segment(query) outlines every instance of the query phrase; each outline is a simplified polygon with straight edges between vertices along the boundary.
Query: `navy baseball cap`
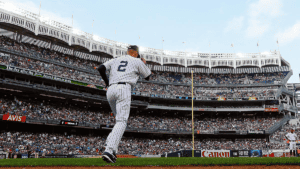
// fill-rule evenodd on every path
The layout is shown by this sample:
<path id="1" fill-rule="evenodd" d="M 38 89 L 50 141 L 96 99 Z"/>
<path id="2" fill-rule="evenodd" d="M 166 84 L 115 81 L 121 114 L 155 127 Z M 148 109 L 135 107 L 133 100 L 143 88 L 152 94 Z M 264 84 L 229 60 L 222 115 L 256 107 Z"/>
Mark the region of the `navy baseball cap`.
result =
<path id="1" fill-rule="evenodd" d="M 137 51 L 139 54 L 139 50 L 138 46 L 134 45 L 130 45 L 128 48 L 129 51 L 131 49 Z"/>

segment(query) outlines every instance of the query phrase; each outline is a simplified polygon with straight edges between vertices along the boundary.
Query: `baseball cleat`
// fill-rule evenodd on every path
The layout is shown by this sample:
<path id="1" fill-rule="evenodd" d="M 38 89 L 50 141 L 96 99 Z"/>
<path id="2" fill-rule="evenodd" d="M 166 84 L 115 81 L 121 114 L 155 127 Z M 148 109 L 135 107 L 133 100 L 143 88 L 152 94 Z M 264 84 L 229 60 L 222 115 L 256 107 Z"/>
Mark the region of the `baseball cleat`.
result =
<path id="1" fill-rule="evenodd" d="M 103 152 L 105 153 L 102 155 L 103 160 L 108 163 L 115 163 L 116 161 L 116 157 L 114 155 L 107 152 Z"/>
<path id="2" fill-rule="evenodd" d="M 114 156 L 116 162 L 117 158 L 115 151 L 114 150 L 112 155 Z"/>

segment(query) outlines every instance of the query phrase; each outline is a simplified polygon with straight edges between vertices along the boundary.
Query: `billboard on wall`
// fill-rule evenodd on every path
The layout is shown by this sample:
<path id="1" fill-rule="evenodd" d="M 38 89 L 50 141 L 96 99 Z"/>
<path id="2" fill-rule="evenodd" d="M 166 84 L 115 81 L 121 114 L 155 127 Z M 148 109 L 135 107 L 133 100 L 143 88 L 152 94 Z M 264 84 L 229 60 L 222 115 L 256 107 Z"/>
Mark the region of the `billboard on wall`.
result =
<path id="1" fill-rule="evenodd" d="M 276 150 L 270 149 L 272 150 L 262 150 L 262 156 L 265 157 L 290 157 L 290 150 L 288 149 Z"/>
<path id="2" fill-rule="evenodd" d="M 278 108 L 265 108 L 265 112 L 278 112 Z"/>
<path id="3" fill-rule="evenodd" d="M 201 155 L 201 157 L 230 157 L 230 150 L 202 150 Z"/>
<path id="4" fill-rule="evenodd" d="M 250 153 L 250 157 L 261 157 L 262 155 L 262 150 L 250 150 L 249 155 Z"/>
<path id="5" fill-rule="evenodd" d="M 249 157 L 249 150 L 231 150 L 231 157 Z"/>
<path id="6" fill-rule="evenodd" d="M 11 121 L 26 122 L 26 116 L 23 116 L 11 115 L 8 113 L 6 114 L 4 114 L 2 118 L 2 120 Z"/>

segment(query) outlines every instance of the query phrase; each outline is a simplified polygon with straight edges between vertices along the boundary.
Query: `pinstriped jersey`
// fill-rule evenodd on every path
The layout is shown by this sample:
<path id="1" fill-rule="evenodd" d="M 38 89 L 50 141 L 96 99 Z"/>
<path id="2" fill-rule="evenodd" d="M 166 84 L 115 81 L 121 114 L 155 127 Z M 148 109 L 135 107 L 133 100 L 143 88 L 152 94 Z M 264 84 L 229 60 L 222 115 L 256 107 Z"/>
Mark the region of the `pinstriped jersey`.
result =
<path id="1" fill-rule="evenodd" d="M 140 74 L 143 78 L 144 78 L 148 77 L 151 73 L 151 71 L 144 63 L 141 59 L 137 58 L 135 58 L 129 55 L 125 55 L 114 59 L 112 59 L 104 63 L 104 65 L 106 68 L 106 70 L 110 71 L 109 76 L 109 85 L 114 84 L 120 82 L 126 82 L 132 84 L 130 85 L 136 84 Z"/>
<path id="2" fill-rule="evenodd" d="M 296 140 L 297 139 L 297 135 L 294 133 L 289 133 L 285 136 L 290 140 Z"/>

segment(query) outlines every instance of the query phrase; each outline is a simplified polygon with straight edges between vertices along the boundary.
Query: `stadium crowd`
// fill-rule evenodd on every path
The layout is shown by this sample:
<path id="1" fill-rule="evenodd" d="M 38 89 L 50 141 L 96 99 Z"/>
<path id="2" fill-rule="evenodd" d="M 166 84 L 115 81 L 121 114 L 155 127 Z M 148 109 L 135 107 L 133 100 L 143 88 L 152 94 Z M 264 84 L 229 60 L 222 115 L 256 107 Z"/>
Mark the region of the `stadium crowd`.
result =
<path id="1" fill-rule="evenodd" d="M 99 66 L 99 62 L 81 59 L 70 55 L 64 54 L 54 51 L 50 49 L 43 48 L 26 43 L 21 43 L 4 36 L 0 36 L 0 45 L 8 49 L 14 50 L 37 57 L 58 62 L 64 64 L 88 70 L 93 73 L 89 74 L 85 73 L 51 64 L 41 62 L 15 56 L 13 56 L 7 61 L 2 58 L 1 62 L 12 65 L 17 66 L 21 66 L 28 69 L 34 69 L 41 72 L 56 75 L 62 74 L 64 76 L 72 79 L 77 78 L 76 80 L 86 80 L 98 84 L 104 85 L 103 81 L 95 70 Z M 279 82 L 284 79 L 288 72 L 275 72 L 273 73 L 247 74 L 215 74 L 195 73 L 194 83 L 197 84 L 209 85 L 216 84 L 246 84 L 269 83 Z M 191 84 L 191 78 L 190 74 L 179 73 L 163 72 L 155 72 L 155 74 L 151 76 L 150 80 L 168 83 L 172 82 L 184 84 Z M 88 77 L 85 79 L 78 77 L 78 74 L 82 74 L 83 77 Z M 97 75 L 93 74 L 96 73 Z"/>
<path id="2" fill-rule="evenodd" d="M 14 132 L 4 132 L 0 133 L 0 145 L 3 147 L 4 151 L 20 154 L 30 151 L 35 153 L 36 152 L 42 155 L 43 153 L 48 154 L 78 154 L 83 155 L 85 154 L 94 155 L 103 153 L 105 142 L 105 136 L 84 136 L 68 134 L 31 133 L 29 132 Z M 128 138 L 123 137 L 119 145 L 117 154 L 142 155 L 161 155 L 166 153 L 164 152 L 175 152 L 181 150 L 187 150 L 193 148 L 191 139 L 180 138 L 158 139 Z M 265 139 L 236 139 L 235 141 L 227 140 L 216 140 L 206 139 L 202 141 L 195 139 L 195 149 L 202 150 L 236 150 L 267 149 L 268 144 L 270 149 L 285 149 L 288 147 L 283 144 L 271 143 L 267 143 Z"/>
<path id="3" fill-rule="evenodd" d="M 247 84 L 268 83 L 273 83 L 276 81 L 280 81 L 280 79 L 284 79 L 285 75 L 286 77 L 286 72 L 282 73 L 273 73 L 251 74 L 226 74 L 228 75 L 220 74 L 212 74 L 198 73 L 194 73 L 194 83 L 197 84 L 209 85 L 224 84 Z M 157 72 L 149 78 L 151 79 L 149 80 L 155 81 L 159 81 L 167 83 L 173 83 L 190 84 L 192 83 L 191 79 L 192 79 L 190 74 L 179 73 L 161 72 Z"/>
<path id="4" fill-rule="evenodd" d="M 11 66 L 15 66 L 41 72 L 47 74 L 54 75 L 75 80 L 91 83 L 96 85 L 100 85 L 105 86 L 104 80 L 98 80 L 101 78 L 99 76 L 76 71 L 78 70 L 70 69 L 66 68 L 55 65 L 32 60 L 17 56 L 10 55 L 12 57 L 0 57 L 0 61 Z M 229 97 L 233 98 L 246 97 L 252 97 L 273 96 L 275 93 L 274 89 L 279 88 L 275 86 L 273 87 L 265 87 L 253 88 L 251 91 L 251 88 L 231 88 L 221 87 L 219 88 L 195 87 L 194 96 L 197 97 L 222 97 L 226 98 Z M 180 96 L 191 96 L 191 87 L 189 86 L 162 85 L 150 83 L 137 83 L 137 85 L 132 88 L 133 92 L 141 92 L 149 94 L 159 95 Z"/>
<path id="5" fill-rule="evenodd" d="M 266 87 L 248 88 L 244 87 L 236 88 L 221 87 L 217 88 L 203 87 L 194 87 L 194 97 L 211 98 L 219 98 L 217 97 L 226 98 L 232 98 L 255 97 L 274 96 L 277 91 L 278 87 L 277 86 L 274 86 L 270 87 Z M 164 87 L 160 85 L 151 83 L 137 83 L 133 88 L 133 92 L 136 93 L 146 93 L 156 95 L 177 96 L 186 97 L 190 97 L 192 96 L 191 87 L 189 86 L 183 86 L 167 85 Z"/>
<path id="6" fill-rule="evenodd" d="M 98 112 L 80 109 L 78 107 L 74 107 L 70 105 L 66 106 L 62 106 L 51 104 L 45 104 L 41 102 L 24 100 L 11 100 L 3 98 L 0 98 L 0 113 L 5 114 L 9 113 L 11 115 L 26 116 L 27 119 L 38 120 L 62 120 L 75 121 L 81 124 L 91 124 L 99 127 L 99 125 L 115 125 L 115 119 L 112 113 Z M 257 117 L 256 119 L 250 118 L 227 118 L 222 117 L 216 118 L 198 118 L 196 117 L 194 121 L 195 129 L 204 132 L 212 133 L 216 130 L 266 130 L 281 118 L 263 118 Z M 160 117 L 148 115 L 135 115 L 129 117 L 127 129 L 142 130 L 168 131 L 179 132 L 192 132 L 192 126 L 191 119 L 186 117 L 160 116 Z"/>

